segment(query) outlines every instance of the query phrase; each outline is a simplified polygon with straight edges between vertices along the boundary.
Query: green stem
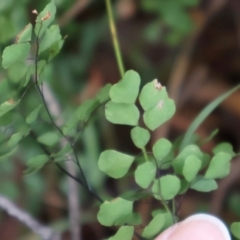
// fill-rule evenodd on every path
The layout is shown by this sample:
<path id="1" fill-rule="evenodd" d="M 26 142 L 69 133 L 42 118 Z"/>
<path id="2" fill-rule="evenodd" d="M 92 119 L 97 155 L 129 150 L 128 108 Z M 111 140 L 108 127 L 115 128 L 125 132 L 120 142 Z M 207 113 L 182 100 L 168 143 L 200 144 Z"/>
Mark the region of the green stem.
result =
<path id="1" fill-rule="evenodd" d="M 109 25 L 112 37 L 113 44 L 114 48 L 115 55 L 117 62 L 121 77 L 123 77 L 125 72 L 124 69 L 123 62 L 120 49 L 117 33 L 116 28 L 114 21 L 112 9 L 111 5 L 111 1 L 109 0 L 105 0 L 107 9 Z"/>
<path id="2" fill-rule="evenodd" d="M 167 212 L 172 216 L 173 222 L 174 223 L 176 223 L 174 216 L 166 202 L 163 200 L 162 199 L 162 203 Z"/>
<path id="3" fill-rule="evenodd" d="M 142 148 L 142 150 L 144 157 L 147 163 L 149 161 L 147 153 L 145 148 Z"/>

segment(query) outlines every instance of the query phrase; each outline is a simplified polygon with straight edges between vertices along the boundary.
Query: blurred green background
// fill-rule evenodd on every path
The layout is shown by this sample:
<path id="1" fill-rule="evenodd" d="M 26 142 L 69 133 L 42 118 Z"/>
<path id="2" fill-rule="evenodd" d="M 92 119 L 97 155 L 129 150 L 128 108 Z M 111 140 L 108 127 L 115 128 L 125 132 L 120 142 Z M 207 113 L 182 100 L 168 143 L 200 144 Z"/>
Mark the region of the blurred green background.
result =
<path id="1" fill-rule="evenodd" d="M 240 5 L 238 0 L 114 0 L 113 4 L 120 45 L 126 70 L 135 69 L 142 78 L 142 84 L 157 78 L 162 85 L 166 85 L 170 96 L 176 101 L 177 112 L 171 121 L 153 133 L 152 142 L 161 137 L 166 137 L 174 141 L 184 133 L 193 119 L 205 105 L 221 94 L 240 82 Z M 108 83 L 116 83 L 120 78 L 115 58 L 106 13 L 105 0 L 55 0 L 57 11 L 56 23 L 60 25 L 61 31 L 66 40 L 61 52 L 47 67 L 44 74 L 62 111 L 61 117 L 65 120 L 69 119 L 75 108 L 85 100 L 94 96 L 102 86 Z M 29 137 L 22 142 L 21 147 L 11 160 L 0 164 L 0 194 L 6 196 L 44 223 L 57 226 L 64 234 L 64 239 L 70 239 L 68 222 L 67 189 L 66 177 L 53 165 L 47 165 L 38 173 L 27 176 L 22 175 L 27 159 L 39 152 L 39 146 Z M 118 196 L 122 191 L 136 188 L 131 175 L 127 180 L 119 181 L 110 180 L 97 169 L 97 161 L 102 149 L 113 148 L 132 154 L 138 154 L 138 150 L 132 145 L 128 127 L 114 126 L 105 120 L 103 108 L 100 108 L 91 120 L 77 145 L 80 158 L 89 183 L 102 196 Z M 202 194 L 190 191 L 183 200 L 179 217 L 184 217 L 196 211 L 209 211 L 221 217 L 228 223 L 239 219 L 240 215 L 239 205 L 240 199 L 240 158 L 233 159 L 233 166 L 230 176 L 219 183 L 219 190 L 212 194 Z M 198 130 L 198 135 L 204 139 L 217 127 L 220 132 L 214 139 L 202 147 L 208 153 L 220 141 L 229 141 L 237 153 L 240 149 L 240 95 L 238 91 L 225 101 L 204 123 Z M 28 0 L 0 0 L 0 53 L 7 46 L 14 42 L 16 36 L 29 21 L 34 24 L 35 16 L 31 13 L 33 9 L 42 10 L 48 2 L 47 0 L 38 1 Z M 102 228 L 96 221 L 97 206 L 94 199 L 81 188 L 82 230 L 83 239 L 102 239 L 112 234 L 115 230 Z M 21 224 L 0 210 L 0 239 L 37 239 Z M 0 125 L 8 128 L 1 128 L 0 143 L 13 132 L 21 128 L 23 119 L 15 110 L 0 119 Z M 0 100 L 2 104 L 7 98 L 18 89 L 9 73 L 0 67 Z M 17 109 L 24 115 L 40 103 L 34 92 L 30 92 Z M 149 219 L 149 211 L 154 207 L 150 204 L 140 204 L 136 207 L 143 215 L 145 224 Z M 46 124 L 38 132 L 50 128 Z M 5 79 L 9 80 L 9 86 L 3 83 Z M 4 152 L 0 145 L 0 153 Z"/>

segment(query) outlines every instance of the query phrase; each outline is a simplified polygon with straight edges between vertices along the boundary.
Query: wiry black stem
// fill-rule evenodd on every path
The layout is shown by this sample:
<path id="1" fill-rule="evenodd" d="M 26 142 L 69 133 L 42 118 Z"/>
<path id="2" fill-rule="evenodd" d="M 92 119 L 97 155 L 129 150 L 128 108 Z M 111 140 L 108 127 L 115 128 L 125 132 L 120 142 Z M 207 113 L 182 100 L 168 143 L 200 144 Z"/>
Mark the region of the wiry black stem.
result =
<path id="1" fill-rule="evenodd" d="M 47 104 L 45 100 L 44 95 L 39 86 L 38 71 L 38 58 L 40 45 L 39 42 L 39 36 L 41 29 L 41 27 L 40 26 L 38 37 L 37 35 L 36 42 L 36 46 L 37 46 L 35 58 L 35 84 L 40 95 L 42 99 L 44 106 L 49 117 L 53 125 L 59 132 L 63 137 L 70 145 L 73 151 L 74 157 L 76 158 L 76 162 L 81 174 L 83 178 L 84 185 L 90 190 L 91 190 L 90 186 L 88 184 L 86 179 L 82 168 L 80 163 L 75 149 L 73 145 L 60 128 L 55 122 L 48 108 Z"/>
<path id="2" fill-rule="evenodd" d="M 77 155 L 74 145 L 67 137 L 63 132 L 60 127 L 56 124 L 50 112 L 43 93 L 39 86 L 38 69 L 38 65 L 37 67 L 38 62 L 38 58 L 40 45 L 39 40 L 39 33 L 36 39 L 36 47 L 37 45 L 35 60 L 35 84 L 39 93 L 41 97 L 45 108 L 50 120 L 53 125 L 59 132 L 63 137 L 70 145 L 73 151 L 74 156 L 76 160 L 76 163 L 80 171 L 83 180 L 81 180 L 76 177 L 72 175 L 67 171 L 63 168 L 62 168 L 60 164 L 56 163 L 59 169 L 83 186 L 86 190 L 88 190 L 90 194 L 94 196 L 99 202 L 103 203 L 103 201 L 91 188 L 87 182 L 86 178 Z M 41 27 L 40 27 L 39 32 L 40 34 L 41 28 Z"/>
<path id="3" fill-rule="evenodd" d="M 59 163 L 56 163 L 57 167 L 64 173 L 68 176 L 70 177 L 80 184 L 87 190 L 88 190 L 90 194 L 94 196 L 100 203 L 101 203 L 105 202 L 93 191 L 83 184 L 82 180 L 81 180 L 67 172 L 64 168 L 63 169 Z"/>
<path id="4" fill-rule="evenodd" d="M 105 202 L 94 192 L 85 185 L 83 181 L 75 176 L 74 176 L 66 170 L 58 163 L 57 162 L 55 163 L 58 168 L 65 174 L 74 180 L 81 185 L 92 195 L 101 203 Z M 51 153 L 48 150 L 43 144 L 39 143 L 38 143 L 41 147 L 44 152 L 50 157 Z M 34 132 L 32 131 L 31 130 L 30 134 L 36 141 L 36 136 Z"/>

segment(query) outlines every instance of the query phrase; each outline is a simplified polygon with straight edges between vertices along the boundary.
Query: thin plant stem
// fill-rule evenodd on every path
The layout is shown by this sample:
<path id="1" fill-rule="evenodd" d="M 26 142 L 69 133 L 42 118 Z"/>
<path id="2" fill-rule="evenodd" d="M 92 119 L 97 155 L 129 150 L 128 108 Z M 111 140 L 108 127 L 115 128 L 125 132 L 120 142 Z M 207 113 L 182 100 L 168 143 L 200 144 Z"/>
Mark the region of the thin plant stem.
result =
<path id="1" fill-rule="evenodd" d="M 39 88 L 38 70 L 38 58 L 40 46 L 39 40 L 39 36 L 41 29 L 42 25 L 42 21 L 41 23 L 41 26 L 39 30 L 39 32 L 36 39 L 36 45 L 37 47 L 35 57 L 35 84 L 39 93 L 41 97 L 46 111 L 49 117 L 49 118 L 53 125 L 60 133 L 63 137 L 71 146 L 73 150 L 73 153 L 76 159 L 76 162 L 77 164 L 83 179 L 84 184 L 89 188 L 87 189 L 91 189 L 87 181 L 82 168 L 79 161 L 75 148 L 60 128 L 55 122 L 48 108 L 47 104 L 45 100 L 44 95 L 40 87 Z"/>
<path id="2" fill-rule="evenodd" d="M 163 198 L 161 194 L 161 190 L 160 181 L 158 181 L 158 188 L 159 192 L 158 194 L 162 200 L 161 202 L 163 206 L 166 210 L 172 217 L 174 223 L 176 223 L 176 221 L 174 217 L 174 213 L 172 212 L 171 211 L 168 205 L 164 199 Z M 159 168 L 159 167 L 156 159 L 154 158 L 155 163 L 157 167 L 158 170 Z M 155 177 L 155 181 L 156 180 L 159 178 Z"/>
<path id="3" fill-rule="evenodd" d="M 82 181 L 82 180 L 74 176 L 68 172 L 63 168 L 62 168 L 60 164 L 56 163 L 57 167 L 68 176 L 75 180 L 77 182 L 84 188 L 92 195 L 101 203 L 105 202 L 103 201 L 104 200 L 100 198 L 93 190 L 88 188 Z"/>
<path id="4" fill-rule="evenodd" d="M 111 0 L 105 0 L 107 9 L 109 25 L 112 38 L 114 49 L 115 54 L 117 62 L 121 77 L 123 77 L 125 72 L 123 62 L 121 53 L 118 39 L 117 32 L 114 20 L 112 8 L 111 4 Z"/>
<path id="5" fill-rule="evenodd" d="M 101 203 L 105 202 L 90 188 L 85 184 L 83 180 L 73 175 L 62 167 L 58 162 L 55 162 L 56 166 L 64 173 L 69 177 L 76 181 L 78 183 L 85 189 Z M 44 145 L 38 142 L 42 149 L 45 153 L 47 155 L 53 160 L 51 156 L 51 154 Z M 30 134 L 36 142 L 37 137 L 33 131 L 31 131 Z"/>
<path id="6" fill-rule="evenodd" d="M 145 148 L 142 148 L 142 151 L 146 162 L 148 162 L 149 161 L 147 153 Z"/>
<path id="7" fill-rule="evenodd" d="M 39 85 L 38 68 L 38 64 L 37 66 L 38 60 L 39 50 L 40 46 L 39 41 L 39 34 L 41 30 L 41 27 L 40 29 L 36 39 L 36 46 L 37 46 L 35 58 L 35 75 L 34 73 L 35 79 L 35 85 L 41 97 L 46 111 L 48 115 L 50 120 L 53 125 L 60 133 L 63 137 L 70 145 L 73 151 L 74 156 L 76 160 L 76 163 L 79 169 L 83 180 L 81 180 L 72 175 L 58 164 L 57 165 L 60 170 L 73 179 L 77 182 L 82 185 L 82 187 L 88 190 L 90 194 L 94 196 L 99 202 L 103 203 L 103 200 L 94 192 L 90 186 L 87 181 L 84 173 L 78 158 L 76 150 L 74 145 L 67 137 L 63 132 L 60 127 L 56 124 L 51 114 L 45 99 L 43 92 L 40 87 Z"/>
<path id="8" fill-rule="evenodd" d="M 176 222 L 174 216 L 165 200 L 163 198 L 161 194 L 161 190 L 160 181 L 158 181 L 158 186 L 159 190 L 158 188 L 159 192 L 158 194 L 162 200 L 161 201 L 162 204 L 166 210 L 172 217 L 174 224 Z"/>
<path id="9" fill-rule="evenodd" d="M 166 210 L 169 214 L 170 215 L 171 215 L 174 223 L 176 223 L 176 221 L 173 214 L 170 209 L 166 202 L 164 201 L 166 200 L 162 200 L 162 202 L 161 202 Z"/>
<path id="10" fill-rule="evenodd" d="M 103 105 L 109 101 L 109 98 L 108 100 L 102 103 L 96 107 L 92 113 L 91 113 L 89 117 L 78 132 L 77 133 L 73 141 L 72 146 L 73 147 L 74 147 L 79 137 L 89 122 L 91 118 L 98 109 Z"/>

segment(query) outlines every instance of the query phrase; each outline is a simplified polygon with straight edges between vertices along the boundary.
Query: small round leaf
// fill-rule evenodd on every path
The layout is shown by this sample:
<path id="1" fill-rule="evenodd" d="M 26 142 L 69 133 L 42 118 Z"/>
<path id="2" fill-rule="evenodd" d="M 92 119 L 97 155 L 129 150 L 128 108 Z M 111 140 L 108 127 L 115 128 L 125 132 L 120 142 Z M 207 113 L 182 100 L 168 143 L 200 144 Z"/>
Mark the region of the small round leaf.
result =
<path id="1" fill-rule="evenodd" d="M 133 206 L 133 202 L 131 201 L 126 200 L 119 197 L 115 199 L 114 199 L 111 201 L 105 201 L 102 205 L 101 203 L 100 209 L 97 215 L 97 218 L 100 223 L 105 226 L 108 226 L 125 224 L 125 221 L 128 216 L 132 214 Z"/>
<path id="2" fill-rule="evenodd" d="M 134 213 L 130 214 L 126 217 L 125 222 L 126 224 L 131 225 L 136 225 L 134 226 L 139 225 L 142 223 L 142 219 L 140 214 L 138 213 Z M 130 199 L 125 199 L 128 200 Z"/>
<path id="3" fill-rule="evenodd" d="M 198 159 L 202 160 L 203 156 L 202 152 L 201 151 L 197 145 L 192 145 L 194 144 L 190 145 L 189 145 L 181 151 L 179 155 L 173 160 L 172 164 L 174 169 L 176 173 L 181 174 L 182 174 L 183 166 L 184 168 L 184 163 L 187 157 L 192 155 L 197 157 Z"/>
<path id="4" fill-rule="evenodd" d="M 151 162 L 146 162 L 138 166 L 135 172 L 135 180 L 138 185 L 143 188 L 147 188 L 153 180 L 156 174 L 156 166 Z"/>
<path id="5" fill-rule="evenodd" d="M 140 94 L 139 99 L 141 105 L 145 111 L 156 106 L 159 102 L 160 101 L 164 99 L 168 99 L 168 95 L 165 87 L 162 87 L 160 83 L 156 79 L 151 82 L 146 84 L 142 89 Z"/>
<path id="6" fill-rule="evenodd" d="M 148 142 L 150 138 L 150 134 L 149 131 L 143 128 L 137 126 L 131 130 L 131 135 L 132 141 L 133 141 L 135 146 L 141 149 L 145 147 L 145 146 Z"/>
<path id="7" fill-rule="evenodd" d="M 140 115 L 138 108 L 133 104 L 121 103 L 115 103 L 111 101 L 110 101 L 106 104 L 105 109 L 105 115 L 108 121 L 112 122 L 110 123 L 118 124 L 134 126 L 138 124 L 138 120 Z"/>
<path id="8" fill-rule="evenodd" d="M 213 152 L 215 155 L 220 152 L 224 152 L 230 154 L 232 157 L 236 155 L 233 150 L 233 146 L 229 143 L 228 142 L 224 142 L 219 144 L 213 149 Z"/>
<path id="9" fill-rule="evenodd" d="M 159 179 L 155 180 L 152 189 L 152 191 L 156 199 L 165 200 L 170 200 L 174 198 L 178 193 L 180 189 L 180 181 L 176 176 L 172 175 L 167 175 L 165 176 L 164 176 Z"/>
<path id="10" fill-rule="evenodd" d="M 226 176 L 230 173 L 230 161 L 232 157 L 230 154 L 222 152 L 218 152 L 212 159 L 206 172 L 205 177 L 206 178 L 214 178 L 212 179 L 218 178 L 222 178 Z"/>
<path id="11" fill-rule="evenodd" d="M 111 237 L 107 240 L 131 240 L 133 236 L 134 232 L 134 230 L 133 226 L 122 226 L 117 232 L 114 236 Z"/>
<path id="12" fill-rule="evenodd" d="M 153 210 L 151 215 L 154 217 L 159 214 L 162 214 L 164 218 L 164 225 L 162 229 L 160 230 L 162 231 L 166 229 L 174 224 L 174 219 L 172 214 L 165 209 L 155 209 L 157 210 Z"/>
<path id="13" fill-rule="evenodd" d="M 183 174 L 185 178 L 188 182 L 191 182 L 196 176 L 201 167 L 202 162 L 201 161 L 201 160 L 196 157 L 197 156 L 192 155 L 188 157 L 187 157 L 184 163 L 183 170 Z"/>
<path id="14" fill-rule="evenodd" d="M 122 80 L 112 86 L 109 93 L 111 100 L 115 103 L 133 103 L 135 102 L 139 92 L 140 81 L 140 77 L 138 73 L 132 70 L 130 70 L 126 72 Z"/>
<path id="15" fill-rule="evenodd" d="M 166 139 L 162 138 L 163 139 L 159 139 L 153 146 L 153 154 L 156 159 L 159 162 L 157 163 L 161 163 L 161 159 L 162 160 L 168 155 L 171 150 L 172 146 L 171 142 Z"/>
<path id="16" fill-rule="evenodd" d="M 190 186 L 190 188 L 200 192 L 209 192 L 217 189 L 218 187 L 218 186 L 215 180 L 211 179 L 206 179 L 202 176 L 197 176 L 192 182 Z"/>
<path id="17" fill-rule="evenodd" d="M 238 239 L 240 239 L 240 222 L 235 222 L 231 224 L 230 229 L 233 235 Z"/>
<path id="18" fill-rule="evenodd" d="M 175 104 L 173 100 L 169 99 L 161 99 L 154 107 L 149 109 L 145 112 L 143 116 L 144 122 L 149 129 L 153 131 L 154 130 L 170 119 L 171 119 L 174 114 L 176 110 Z"/>
<path id="19" fill-rule="evenodd" d="M 155 216 L 154 217 L 151 221 L 144 229 L 142 233 L 142 236 L 145 238 L 151 239 L 155 237 L 162 229 L 164 227 L 165 221 L 165 215 L 161 213 L 160 213 Z"/>
<path id="20" fill-rule="evenodd" d="M 143 88 L 141 92 L 139 97 L 140 103 L 145 111 L 144 116 L 143 114 L 144 122 L 149 129 L 154 130 L 172 117 L 175 112 L 175 108 L 176 108 L 173 100 L 169 99 L 167 92 L 165 87 L 162 87 L 160 83 L 159 83 L 156 79 L 151 82 L 146 84 Z"/>
<path id="21" fill-rule="evenodd" d="M 108 175 L 113 178 L 120 178 L 124 176 L 128 171 L 131 165 L 134 160 L 134 157 L 132 156 L 121 153 L 114 150 L 107 150 L 103 152 L 102 152 L 99 159 L 98 163 L 99 169 Z"/>

